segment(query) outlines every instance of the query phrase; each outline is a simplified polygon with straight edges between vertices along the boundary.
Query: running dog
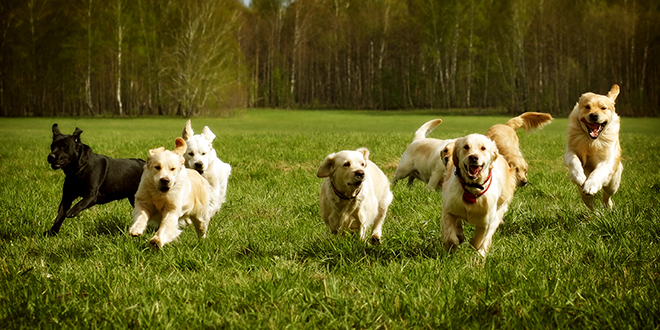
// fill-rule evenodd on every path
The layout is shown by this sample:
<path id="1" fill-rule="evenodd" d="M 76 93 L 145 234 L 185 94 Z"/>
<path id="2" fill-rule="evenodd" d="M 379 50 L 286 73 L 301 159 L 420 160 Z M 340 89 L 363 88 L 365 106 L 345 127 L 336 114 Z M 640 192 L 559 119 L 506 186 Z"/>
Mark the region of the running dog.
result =
<path id="1" fill-rule="evenodd" d="M 322 218 L 328 227 L 331 233 L 335 234 L 342 230 L 358 233 L 361 239 L 367 239 L 367 228 L 373 225 L 371 236 L 371 242 L 378 245 L 381 241 L 383 224 L 389 206 L 393 198 L 387 178 L 383 172 L 369 159 L 369 149 L 361 148 L 354 151 L 346 150 L 331 154 L 326 157 L 318 169 L 317 177 L 324 178 L 320 194 L 320 206 Z"/>
<path id="2" fill-rule="evenodd" d="M 191 120 L 187 120 L 181 136 L 186 141 L 187 149 L 184 155 L 186 167 L 195 170 L 206 179 L 207 179 L 211 187 L 211 193 L 210 200 L 212 216 L 219 211 L 226 198 L 228 179 L 231 173 L 231 166 L 223 162 L 217 157 L 217 153 L 213 147 L 213 142 L 216 136 L 206 125 L 203 129 L 202 134 L 195 135 L 191 125 Z"/>
<path id="3" fill-rule="evenodd" d="M 470 243 L 478 252 L 481 256 L 485 256 L 490 249 L 494 233 L 502 221 L 515 192 L 516 180 L 512 170 L 504 159 L 499 154 L 496 144 L 486 136 L 479 134 L 471 134 L 456 141 L 451 165 L 448 169 L 451 173 L 442 188 L 443 199 L 442 216 L 442 228 L 443 246 L 447 251 L 452 252 L 464 241 L 463 228 L 463 221 L 475 225 L 475 234 Z"/>
<path id="4" fill-rule="evenodd" d="M 425 137 L 430 133 L 442 122 L 442 119 L 434 119 L 423 124 L 415 133 L 413 140 L 404 152 L 398 165 L 392 180 L 393 185 L 399 180 L 408 177 L 408 185 L 411 186 L 415 178 L 427 184 L 427 190 L 434 190 L 441 186 L 445 175 L 446 167 L 446 163 L 441 153 L 446 146 L 454 142 L 456 139 L 443 140 Z"/>
<path id="5" fill-rule="evenodd" d="M 615 102 L 620 90 L 616 83 L 606 95 L 601 95 L 589 92 L 581 95 L 570 115 L 567 133 L 567 149 L 564 157 L 564 161 L 570 172 L 569 179 L 578 186 L 582 200 L 589 209 L 593 210 L 595 204 L 593 197 L 598 191 L 603 190 L 602 201 L 603 205 L 610 208 L 614 205 L 610 197 L 617 192 L 620 184 L 623 167 L 621 163 L 621 150 L 619 139 L 620 120 L 615 111 Z"/>
<path id="6" fill-rule="evenodd" d="M 210 218 L 210 200 L 211 188 L 207 180 L 202 177 L 197 171 L 185 168 L 183 155 L 186 150 L 186 142 L 181 138 L 177 138 L 175 142 L 176 148 L 172 152 L 162 147 L 149 150 L 147 160 L 135 198 L 134 221 L 129 230 L 131 236 L 141 236 L 149 222 L 158 224 L 158 229 L 149 243 L 156 248 L 160 248 L 176 239 L 180 233 L 179 221 L 193 224 L 200 238 L 205 238 Z"/>
<path id="7" fill-rule="evenodd" d="M 495 142 L 499 152 L 508 163 L 510 167 L 514 169 L 518 186 L 523 187 L 528 183 L 527 177 L 528 165 L 523 156 L 520 150 L 518 137 L 516 133 L 516 129 L 523 128 L 528 133 L 532 130 L 541 128 L 550 123 L 553 119 L 551 115 L 546 113 L 530 112 L 526 112 L 519 116 L 512 118 L 505 124 L 497 124 L 491 127 L 485 135 Z"/>
<path id="8" fill-rule="evenodd" d="M 63 192 L 55 222 L 50 229 L 46 231 L 43 235 L 52 236 L 57 235 L 65 219 L 76 217 L 80 212 L 97 204 L 103 204 L 113 201 L 127 198 L 132 206 L 134 205 L 134 196 L 137 191 L 145 162 L 139 159 L 117 159 L 94 153 L 89 146 L 81 142 L 80 136 L 83 131 L 77 127 L 72 135 L 61 134 L 57 124 L 52 125 L 53 140 L 50 147 L 51 151 L 47 158 L 47 160 L 53 170 L 62 169 L 66 176 L 63 186 Z M 73 202 L 79 197 L 83 198 L 71 208 Z"/>

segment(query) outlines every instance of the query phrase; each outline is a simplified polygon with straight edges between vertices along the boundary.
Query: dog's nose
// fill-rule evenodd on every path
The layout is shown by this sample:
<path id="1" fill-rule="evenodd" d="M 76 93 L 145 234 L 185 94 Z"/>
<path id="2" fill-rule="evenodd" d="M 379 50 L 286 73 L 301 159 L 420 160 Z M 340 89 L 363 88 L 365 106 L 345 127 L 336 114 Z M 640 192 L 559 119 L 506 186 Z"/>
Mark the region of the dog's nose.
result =
<path id="1" fill-rule="evenodd" d="M 50 164 L 51 163 L 55 162 L 56 159 L 55 155 L 51 153 L 51 154 L 48 155 L 47 160 Z"/>
<path id="2" fill-rule="evenodd" d="M 201 163 L 196 163 L 194 164 L 196 169 L 201 169 L 203 168 L 203 164 Z"/>
<path id="3" fill-rule="evenodd" d="M 589 117 L 592 122 L 598 121 L 599 117 L 600 116 L 596 113 L 593 113 L 589 115 Z"/>
<path id="4" fill-rule="evenodd" d="M 479 160 L 478 156 L 473 155 L 469 155 L 471 156 L 468 156 L 469 161 L 473 163 L 477 162 Z"/>
<path id="5" fill-rule="evenodd" d="M 355 176 L 356 178 L 361 180 L 363 179 L 365 174 L 363 170 L 359 170 L 355 171 Z"/>
<path id="6" fill-rule="evenodd" d="M 167 185 L 168 183 L 169 185 L 170 180 L 167 178 L 161 178 L 160 180 L 161 184 Z"/>
<path id="7" fill-rule="evenodd" d="M 524 181 L 520 181 L 519 184 L 520 187 L 524 187 L 526 186 L 528 182 L 525 180 Z"/>

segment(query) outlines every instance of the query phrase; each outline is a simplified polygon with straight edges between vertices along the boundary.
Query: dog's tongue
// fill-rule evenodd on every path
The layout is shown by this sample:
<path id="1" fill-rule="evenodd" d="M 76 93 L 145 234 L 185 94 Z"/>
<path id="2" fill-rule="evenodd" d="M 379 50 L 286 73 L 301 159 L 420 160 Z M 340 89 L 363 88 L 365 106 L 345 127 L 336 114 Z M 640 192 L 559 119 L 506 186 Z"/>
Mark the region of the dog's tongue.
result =
<path id="1" fill-rule="evenodd" d="M 476 177 L 482 169 L 482 166 L 476 166 L 472 165 L 467 169 L 469 169 L 469 173 L 472 177 Z"/>
<path id="2" fill-rule="evenodd" d="M 589 123 L 587 122 L 583 119 L 582 121 L 584 122 L 587 127 L 588 127 L 590 136 L 595 139 L 596 138 L 598 137 L 601 132 L 603 128 L 603 125 L 596 123 Z"/>

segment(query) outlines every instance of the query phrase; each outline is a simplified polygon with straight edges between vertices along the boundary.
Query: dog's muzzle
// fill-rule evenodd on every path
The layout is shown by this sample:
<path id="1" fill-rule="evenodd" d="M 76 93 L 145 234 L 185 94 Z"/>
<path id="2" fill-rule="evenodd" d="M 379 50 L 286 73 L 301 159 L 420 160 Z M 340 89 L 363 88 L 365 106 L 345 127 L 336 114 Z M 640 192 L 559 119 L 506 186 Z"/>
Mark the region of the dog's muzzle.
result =
<path id="1" fill-rule="evenodd" d="M 195 163 L 194 165 L 194 169 L 200 174 L 203 174 L 204 173 L 203 164 L 201 163 Z"/>
<path id="2" fill-rule="evenodd" d="M 52 169 L 56 170 L 61 168 L 63 166 L 57 162 L 57 159 L 55 155 L 51 153 L 51 154 L 48 155 L 47 160 L 49 164 L 50 164 Z"/>
<path id="3" fill-rule="evenodd" d="M 170 185 L 169 187 L 170 181 L 170 180 L 166 178 L 161 178 L 159 182 L 160 182 L 159 191 L 164 192 L 166 192 L 170 190 Z"/>

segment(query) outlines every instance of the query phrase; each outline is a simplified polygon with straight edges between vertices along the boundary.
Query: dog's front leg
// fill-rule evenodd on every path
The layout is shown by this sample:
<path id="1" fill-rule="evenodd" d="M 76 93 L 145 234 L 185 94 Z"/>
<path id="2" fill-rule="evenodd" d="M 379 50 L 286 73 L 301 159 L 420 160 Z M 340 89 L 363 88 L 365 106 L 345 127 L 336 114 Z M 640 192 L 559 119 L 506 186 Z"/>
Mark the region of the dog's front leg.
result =
<path id="1" fill-rule="evenodd" d="M 178 227 L 179 216 L 178 216 L 181 212 L 180 208 L 176 209 L 165 210 L 163 213 L 163 218 L 161 223 L 156 233 L 149 243 L 156 248 L 160 248 L 176 239 L 179 235 L 181 231 Z"/>
<path id="2" fill-rule="evenodd" d="M 133 216 L 134 221 L 129 230 L 130 235 L 135 237 L 136 236 L 141 236 L 145 229 L 150 218 L 151 213 L 143 204 L 136 200 Z"/>
<path id="3" fill-rule="evenodd" d="M 602 189 L 603 185 L 613 174 L 613 167 L 614 161 L 613 152 L 611 154 L 605 161 L 599 163 L 594 170 L 590 173 L 583 186 L 583 190 L 586 195 L 594 195 Z"/>
<path id="4" fill-rule="evenodd" d="M 570 180 L 580 187 L 582 187 L 586 180 L 587 179 L 585 175 L 583 170 L 582 163 L 579 158 L 574 152 L 569 150 L 564 156 L 564 160 L 565 164 L 568 168 L 570 173 L 569 176 Z"/>
<path id="5" fill-rule="evenodd" d="M 442 228 L 443 246 L 447 252 L 451 253 L 455 251 L 457 247 L 461 244 L 463 240 L 462 225 L 462 221 L 453 215 L 448 212 L 443 212 L 442 217 Z"/>
<path id="6" fill-rule="evenodd" d="M 65 193 L 61 202 L 58 209 L 58 213 L 56 217 L 55 221 L 52 227 L 48 230 L 44 232 L 44 236 L 52 236 L 57 235 L 63 222 L 66 218 L 67 211 L 69 210 L 72 204 L 73 199 L 68 197 Z"/>

